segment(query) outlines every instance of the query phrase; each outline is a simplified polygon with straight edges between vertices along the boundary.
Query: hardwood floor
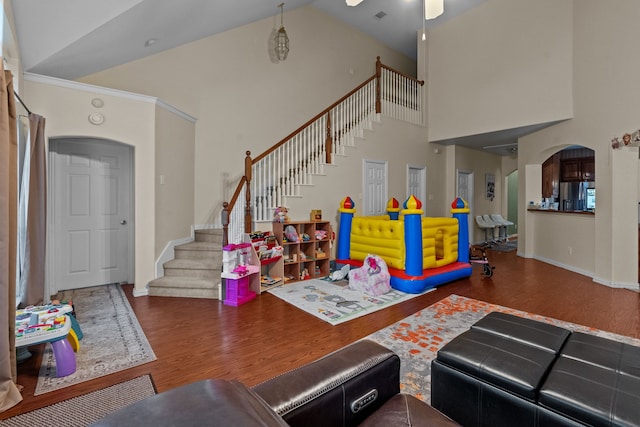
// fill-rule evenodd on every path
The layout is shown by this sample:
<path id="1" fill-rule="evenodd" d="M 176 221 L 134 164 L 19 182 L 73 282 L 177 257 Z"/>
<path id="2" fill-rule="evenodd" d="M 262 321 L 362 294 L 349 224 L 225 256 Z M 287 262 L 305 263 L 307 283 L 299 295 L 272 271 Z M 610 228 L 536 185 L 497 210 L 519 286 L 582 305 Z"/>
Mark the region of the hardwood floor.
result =
<path id="1" fill-rule="evenodd" d="M 132 284 L 124 286 L 132 306 L 158 359 L 147 364 L 40 396 L 33 396 L 44 345 L 31 347 L 33 357 L 18 367 L 18 383 L 24 386 L 22 403 L 0 415 L 2 419 L 108 386 L 145 374 L 151 374 L 158 392 L 202 379 L 214 377 L 239 380 L 251 387 L 280 373 L 309 362 L 405 317 L 451 294 L 456 294 L 581 324 L 640 339 L 640 294 L 631 290 L 615 289 L 594 283 L 590 278 L 537 261 L 519 257 L 514 253 L 488 251 L 489 261 L 497 267 L 491 280 L 482 276 L 480 268 L 474 267 L 472 277 L 441 286 L 435 291 L 375 313 L 333 327 L 267 293 L 238 308 L 223 305 L 221 301 L 159 297 L 132 297 Z"/>

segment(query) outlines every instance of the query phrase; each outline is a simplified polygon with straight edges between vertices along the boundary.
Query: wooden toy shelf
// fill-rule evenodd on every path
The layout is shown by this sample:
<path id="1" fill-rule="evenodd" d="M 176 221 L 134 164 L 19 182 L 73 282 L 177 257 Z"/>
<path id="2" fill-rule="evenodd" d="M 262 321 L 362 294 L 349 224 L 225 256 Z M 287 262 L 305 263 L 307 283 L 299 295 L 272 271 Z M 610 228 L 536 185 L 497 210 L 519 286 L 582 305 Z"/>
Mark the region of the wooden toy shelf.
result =
<path id="1" fill-rule="evenodd" d="M 312 221 L 304 222 L 273 223 L 273 230 L 274 234 L 283 247 L 283 266 L 285 283 L 328 276 L 330 271 L 331 232 L 331 225 L 329 221 Z M 293 226 L 298 237 L 297 241 L 287 241 L 285 234 L 286 226 Z M 323 234 L 324 238 L 316 238 Z M 304 235 L 308 236 L 308 240 L 305 239 Z"/>
<path id="2" fill-rule="evenodd" d="M 281 255 L 276 257 L 261 260 L 260 292 L 280 286 L 284 283 L 283 263 Z"/>

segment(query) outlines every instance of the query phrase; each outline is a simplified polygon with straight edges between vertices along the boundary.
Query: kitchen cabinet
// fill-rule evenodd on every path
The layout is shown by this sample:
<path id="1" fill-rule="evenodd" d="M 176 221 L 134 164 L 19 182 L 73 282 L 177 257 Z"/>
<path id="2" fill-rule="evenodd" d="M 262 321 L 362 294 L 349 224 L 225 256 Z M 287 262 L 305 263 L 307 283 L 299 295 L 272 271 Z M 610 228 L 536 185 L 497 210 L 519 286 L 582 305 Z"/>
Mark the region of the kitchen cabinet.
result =
<path id="1" fill-rule="evenodd" d="M 564 159 L 561 163 L 561 181 L 565 182 L 578 181 L 595 181 L 595 157 L 586 157 L 588 158 Z"/>
<path id="2" fill-rule="evenodd" d="M 585 158 L 582 162 L 582 174 L 583 180 L 591 181 L 595 181 L 595 159 L 593 158 Z"/>
<path id="3" fill-rule="evenodd" d="M 542 166 L 542 198 L 555 198 L 559 197 L 560 166 L 560 157 L 558 153 L 556 153 L 545 161 Z"/>

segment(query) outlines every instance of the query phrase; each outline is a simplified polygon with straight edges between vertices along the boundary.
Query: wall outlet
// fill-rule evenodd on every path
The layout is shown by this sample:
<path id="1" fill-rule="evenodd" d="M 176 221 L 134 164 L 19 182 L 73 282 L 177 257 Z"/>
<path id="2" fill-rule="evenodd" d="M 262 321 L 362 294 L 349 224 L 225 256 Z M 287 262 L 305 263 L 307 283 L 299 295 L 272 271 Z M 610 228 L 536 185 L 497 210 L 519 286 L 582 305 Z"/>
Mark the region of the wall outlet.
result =
<path id="1" fill-rule="evenodd" d="M 573 249 L 570 245 L 568 248 L 568 254 L 571 255 L 572 255 Z"/>

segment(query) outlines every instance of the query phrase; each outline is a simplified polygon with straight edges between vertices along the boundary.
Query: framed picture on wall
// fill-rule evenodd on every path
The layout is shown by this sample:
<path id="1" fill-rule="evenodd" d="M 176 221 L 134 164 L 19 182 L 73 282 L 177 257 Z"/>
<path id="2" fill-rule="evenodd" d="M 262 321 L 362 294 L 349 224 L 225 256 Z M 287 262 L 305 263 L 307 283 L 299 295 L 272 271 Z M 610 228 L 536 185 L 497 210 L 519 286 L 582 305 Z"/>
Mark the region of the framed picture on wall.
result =
<path id="1" fill-rule="evenodd" d="M 485 173 L 486 193 L 486 198 L 492 201 L 494 199 L 495 195 L 495 176 L 496 175 L 487 173 L 486 175 Z"/>

